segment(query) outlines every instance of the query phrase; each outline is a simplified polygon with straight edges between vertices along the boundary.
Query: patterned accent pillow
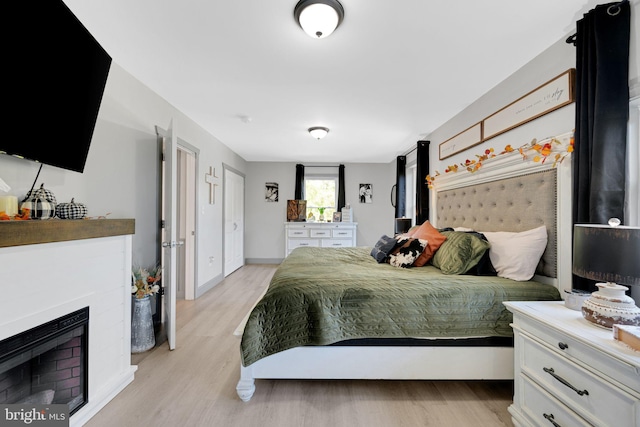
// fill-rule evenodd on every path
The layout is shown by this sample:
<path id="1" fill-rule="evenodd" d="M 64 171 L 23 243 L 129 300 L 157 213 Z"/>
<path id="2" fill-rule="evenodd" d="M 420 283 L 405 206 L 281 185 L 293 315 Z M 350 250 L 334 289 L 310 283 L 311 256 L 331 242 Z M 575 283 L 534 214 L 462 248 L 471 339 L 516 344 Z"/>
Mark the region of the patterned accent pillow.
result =
<path id="1" fill-rule="evenodd" d="M 427 240 L 421 239 L 415 239 L 410 237 L 400 236 L 398 238 L 398 244 L 388 257 L 389 263 L 390 264 L 396 267 L 408 268 L 412 267 L 417 258 L 423 253 L 428 244 Z"/>
<path id="2" fill-rule="evenodd" d="M 378 263 L 383 263 L 399 242 L 394 238 L 390 237 L 386 235 L 383 235 L 374 246 L 370 254 Z"/>
<path id="3" fill-rule="evenodd" d="M 473 233 L 450 231 L 444 231 L 443 233 L 446 237 L 446 241 L 442 244 L 433 257 L 432 264 L 439 269 L 445 274 L 454 275 L 463 274 L 478 264 L 479 261 L 489 248 L 490 244 Z"/>

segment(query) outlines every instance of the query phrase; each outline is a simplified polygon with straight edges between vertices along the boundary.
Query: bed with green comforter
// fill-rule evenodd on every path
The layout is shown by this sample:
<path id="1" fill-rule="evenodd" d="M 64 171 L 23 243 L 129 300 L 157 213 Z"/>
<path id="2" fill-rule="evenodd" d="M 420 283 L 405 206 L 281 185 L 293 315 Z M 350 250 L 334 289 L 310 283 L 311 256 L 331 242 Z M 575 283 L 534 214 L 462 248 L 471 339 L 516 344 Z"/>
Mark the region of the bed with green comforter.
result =
<path id="1" fill-rule="evenodd" d="M 295 250 L 281 264 L 274 275 L 266 293 L 250 314 L 243 333 L 241 345 L 242 365 L 248 366 L 264 357 L 299 346 L 332 344 L 344 340 L 364 338 L 433 338 L 508 337 L 513 335 L 510 325 L 511 313 L 503 307 L 502 301 L 531 300 L 560 300 L 560 295 L 556 287 L 532 281 L 520 282 L 494 276 L 446 275 L 431 265 L 417 268 L 398 268 L 385 263 L 378 264 L 370 254 L 371 248 L 364 247 L 344 248 L 321 248 L 303 247 Z"/>

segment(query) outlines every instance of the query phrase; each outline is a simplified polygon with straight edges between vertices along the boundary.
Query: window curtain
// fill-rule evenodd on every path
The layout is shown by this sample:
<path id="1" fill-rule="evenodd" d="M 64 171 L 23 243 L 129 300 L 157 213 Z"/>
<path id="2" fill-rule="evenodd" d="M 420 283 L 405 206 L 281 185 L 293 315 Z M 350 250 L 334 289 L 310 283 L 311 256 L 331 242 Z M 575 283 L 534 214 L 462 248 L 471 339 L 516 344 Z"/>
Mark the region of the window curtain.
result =
<path id="1" fill-rule="evenodd" d="M 429 190 L 426 178 L 429 172 L 429 147 L 430 141 L 418 141 L 417 146 L 417 166 L 416 193 L 416 225 L 420 225 L 429 219 Z"/>
<path id="2" fill-rule="evenodd" d="M 395 218 L 401 218 L 406 216 L 406 156 L 398 156 L 396 164 L 396 181 L 395 204 Z"/>
<path id="3" fill-rule="evenodd" d="M 628 72 L 629 65 L 630 9 L 628 1 L 597 5 L 578 21 L 576 34 L 567 40 L 576 45 L 576 103 L 575 148 L 573 156 L 573 223 L 586 223 L 607 224 L 609 218 L 616 217 L 624 223 L 625 171 L 629 101 Z M 574 276 L 574 287 L 579 289 L 594 290 L 594 283 Z"/>
<path id="4" fill-rule="evenodd" d="M 338 184 L 338 197 L 337 212 L 340 212 L 345 205 L 346 204 L 345 199 L 345 166 L 341 164 L 339 165 Z"/>
<path id="5" fill-rule="evenodd" d="M 294 195 L 295 200 L 304 200 L 304 165 L 300 164 L 296 164 L 295 190 L 295 197 Z"/>

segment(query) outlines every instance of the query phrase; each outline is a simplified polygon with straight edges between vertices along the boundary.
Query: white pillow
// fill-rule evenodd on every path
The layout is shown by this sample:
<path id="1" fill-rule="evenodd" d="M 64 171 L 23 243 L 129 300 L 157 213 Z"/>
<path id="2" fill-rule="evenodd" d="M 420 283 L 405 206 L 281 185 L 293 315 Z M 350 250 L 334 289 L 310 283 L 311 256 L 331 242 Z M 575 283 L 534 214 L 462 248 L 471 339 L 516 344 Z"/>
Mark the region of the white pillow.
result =
<path id="1" fill-rule="evenodd" d="M 521 232 L 481 232 L 486 237 L 490 244 L 489 255 L 492 264 L 496 271 L 498 276 L 519 281 L 525 281 L 529 280 L 534 276 L 536 268 L 546 247 L 548 238 L 545 225 L 537 228 Z"/>

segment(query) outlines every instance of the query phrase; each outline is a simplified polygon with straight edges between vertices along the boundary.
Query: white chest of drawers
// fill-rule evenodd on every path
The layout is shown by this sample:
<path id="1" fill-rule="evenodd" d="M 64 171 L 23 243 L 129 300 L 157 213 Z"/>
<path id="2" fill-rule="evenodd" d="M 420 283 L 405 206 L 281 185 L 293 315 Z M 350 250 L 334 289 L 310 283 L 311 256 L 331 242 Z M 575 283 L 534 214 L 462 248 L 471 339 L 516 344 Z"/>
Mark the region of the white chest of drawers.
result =
<path id="1" fill-rule="evenodd" d="M 307 246 L 314 247 L 352 247 L 356 246 L 356 241 L 357 223 L 345 222 L 325 223 L 285 222 L 285 240 L 286 244 L 285 253 L 287 257 L 295 248 Z"/>
<path id="2" fill-rule="evenodd" d="M 513 313 L 513 324 L 515 343 L 514 401 L 509 410 L 516 426 L 591 426 L 634 427 L 640 426 L 640 353 L 615 340 L 611 330 L 598 327 L 584 320 L 580 312 L 566 308 L 563 302 L 504 302 L 505 306 Z"/>

